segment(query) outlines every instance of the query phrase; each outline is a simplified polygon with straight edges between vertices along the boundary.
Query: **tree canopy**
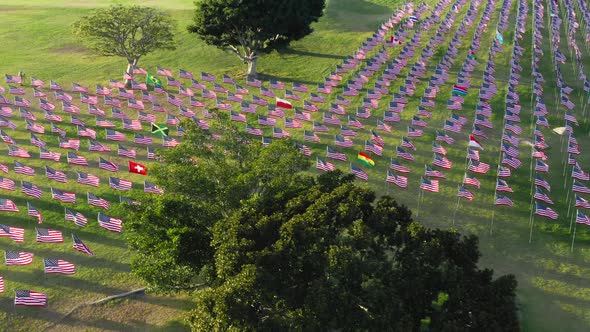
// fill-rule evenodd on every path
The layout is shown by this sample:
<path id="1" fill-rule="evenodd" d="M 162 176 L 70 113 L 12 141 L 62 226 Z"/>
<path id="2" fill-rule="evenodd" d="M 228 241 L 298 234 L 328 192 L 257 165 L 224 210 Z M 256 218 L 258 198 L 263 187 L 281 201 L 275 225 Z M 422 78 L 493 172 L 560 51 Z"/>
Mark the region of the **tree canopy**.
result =
<path id="1" fill-rule="evenodd" d="M 140 58 L 157 49 L 175 49 L 176 45 L 173 38 L 176 25 L 176 21 L 172 19 L 168 13 L 151 7 L 114 5 L 108 8 L 94 10 L 91 15 L 83 17 L 73 24 L 74 33 L 91 49 L 105 56 L 118 56 L 123 57 L 128 61 L 127 73 L 132 74 L 133 67 L 137 65 Z"/>
<path id="2" fill-rule="evenodd" d="M 432 330 L 462 331 L 473 330 L 515 331 L 519 329 L 515 299 L 516 280 L 511 274 L 493 280 L 493 271 L 476 267 L 480 255 L 477 236 L 460 236 L 457 232 L 426 228 L 412 219 L 411 211 L 388 196 L 377 199 L 374 190 L 354 185 L 354 176 L 335 171 L 316 177 L 300 172 L 308 168 L 309 163 L 290 141 L 274 142 L 267 147 L 252 142 L 223 117 L 211 129 L 222 134 L 220 139 L 214 140 L 212 134 L 188 123 L 184 141 L 177 148 L 163 153 L 164 163 L 156 172 L 157 182 L 167 190 L 164 195 L 148 199 L 133 208 L 133 221 L 128 223 L 130 247 L 135 250 L 132 269 L 154 288 L 166 291 L 206 284 L 196 291 L 196 306 L 189 318 L 192 329 L 213 331 L 298 330 L 368 330 L 419 331 L 425 324 Z"/>
<path id="3" fill-rule="evenodd" d="M 207 44 L 230 50 L 248 65 L 248 75 L 256 75 L 256 61 L 260 55 L 287 45 L 292 41 L 300 39 L 312 32 L 311 23 L 316 22 L 322 16 L 325 5 L 325 0 L 244 0 L 240 1 L 228 0 L 210 0 L 206 1 L 195 2 L 196 8 L 193 19 L 194 24 L 188 26 L 189 32 L 195 33 Z"/>

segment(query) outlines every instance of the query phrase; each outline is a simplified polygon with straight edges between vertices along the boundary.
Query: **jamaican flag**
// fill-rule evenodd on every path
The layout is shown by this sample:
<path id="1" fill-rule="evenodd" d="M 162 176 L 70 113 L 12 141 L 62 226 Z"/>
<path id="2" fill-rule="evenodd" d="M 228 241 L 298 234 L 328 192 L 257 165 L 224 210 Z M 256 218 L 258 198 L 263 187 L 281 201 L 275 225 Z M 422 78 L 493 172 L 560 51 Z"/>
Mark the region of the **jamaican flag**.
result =
<path id="1" fill-rule="evenodd" d="M 169 130 L 169 128 L 168 127 L 164 125 L 160 125 L 153 123 L 151 123 L 151 132 L 154 134 L 164 137 L 168 136 Z"/>

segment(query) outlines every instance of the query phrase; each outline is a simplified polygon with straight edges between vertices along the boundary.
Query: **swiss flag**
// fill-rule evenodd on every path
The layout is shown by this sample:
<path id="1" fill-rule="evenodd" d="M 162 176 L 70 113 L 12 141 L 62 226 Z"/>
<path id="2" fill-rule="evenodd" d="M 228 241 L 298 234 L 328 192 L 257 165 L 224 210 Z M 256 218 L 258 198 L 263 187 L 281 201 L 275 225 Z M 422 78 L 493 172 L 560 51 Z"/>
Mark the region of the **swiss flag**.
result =
<path id="1" fill-rule="evenodd" d="M 129 172 L 143 175 L 147 175 L 147 167 L 141 164 L 130 161 L 128 161 L 129 165 Z"/>
<path id="2" fill-rule="evenodd" d="M 286 100 L 276 97 L 276 106 L 288 109 L 292 109 L 292 103 L 287 100 Z"/>

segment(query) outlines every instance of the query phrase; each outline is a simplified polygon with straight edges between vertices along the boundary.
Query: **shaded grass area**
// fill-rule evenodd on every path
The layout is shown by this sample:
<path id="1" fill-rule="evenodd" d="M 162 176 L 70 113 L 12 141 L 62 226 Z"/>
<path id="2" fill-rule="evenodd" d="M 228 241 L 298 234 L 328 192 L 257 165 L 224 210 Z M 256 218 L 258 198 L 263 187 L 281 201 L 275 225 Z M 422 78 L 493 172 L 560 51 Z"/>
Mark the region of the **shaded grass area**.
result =
<path id="1" fill-rule="evenodd" d="M 495 171 L 479 177 L 483 188 L 474 191 L 476 198 L 471 202 L 461 202 L 454 219 L 456 186 L 463 178 L 468 128 L 459 135 L 451 134 L 456 140 L 447 157 L 455 164 L 441 183 L 441 193 L 424 193 L 417 219 L 432 227 L 453 228 L 462 233 L 473 233 L 479 236 L 483 256 L 480 265 L 494 268 L 497 274 L 514 273 L 520 282 L 518 291 L 523 329 L 529 331 L 587 331 L 590 327 L 590 294 L 587 265 L 590 260 L 590 231 L 578 226 L 575 251 L 570 253 L 571 236 L 561 170 L 564 157 L 561 138 L 545 130 L 551 171 L 545 178 L 553 187 L 550 194 L 561 217 L 557 222 L 536 218 L 532 243 L 529 245 L 530 159 L 525 147 L 520 147 L 523 165 L 508 181 L 516 193 L 510 196 L 516 204 L 515 208 L 493 207 Z M 66 278 L 43 274 L 40 259 L 28 267 L 9 267 L 2 272 L 8 290 L 0 297 L 0 327 L 24 331 L 51 325 L 56 318 L 81 302 L 126 291 L 141 283 L 129 273 L 129 255 L 122 237 L 98 228 L 95 219 L 96 210 L 82 202 L 73 206 L 93 221 L 84 230 L 63 221 L 63 205 L 46 198 L 32 203 L 44 213 L 46 227 L 64 230 L 66 245 L 34 244 L 34 220 L 26 215 L 26 198 L 17 192 L 1 192 L 1 197 L 13 199 L 21 208 L 21 212 L 10 216 L 3 214 L 3 224 L 25 227 L 28 231 L 25 244 L 18 245 L 5 238 L 0 239 L 0 248 L 32 251 L 39 257 L 57 257 L 77 263 L 77 274 Z M 105 84 L 109 78 L 121 78 L 126 63 L 120 59 L 100 57 L 89 53 L 70 33 L 70 24 L 96 7 L 112 3 L 132 3 L 125 1 L 71 3 L 67 1 L 29 1 L 0 1 L 0 19 L 14 23 L 0 25 L 0 38 L 6 51 L 0 56 L 3 72 L 14 74 L 21 69 L 26 73 L 45 80 L 54 79 L 68 88 L 71 81 L 93 86 L 97 83 Z M 278 79 L 287 83 L 293 81 L 313 85 L 320 82 L 338 64 L 372 34 L 397 5 L 395 1 L 329 0 L 325 17 L 313 26 L 316 32 L 288 48 L 261 58 L 258 65 L 262 79 Z M 136 298 L 95 308 L 88 306 L 49 330 L 184 330 L 184 326 L 176 318 L 191 305 L 186 299 L 171 299 L 147 296 L 151 302 Z M 411 140 L 417 146 L 416 161 L 410 164 L 409 189 L 400 190 L 383 182 L 394 147 L 400 143 L 426 85 L 423 79 L 391 134 L 380 133 L 386 143 L 384 158 L 375 158 L 378 166 L 368 171 L 370 180 L 367 184 L 382 194 L 391 194 L 418 213 L 417 186 L 425 164 L 431 163 L 430 146 L 436 129 L 440 129 L 450 114 L 444 107 L 451 94 L 452 82 L 439 93 L 425 136 Z M 142 4 L 165 6 L 179 22 L 178 49 L 173 52 L 155 52 L 140 61 L 140 66 L 154 72 L 157 64 L 175 70 L 207 71 L 216 75 L 226 74 L 242 79 L 245 68 L 235 56 L 205 45 L 183 29 L 190 21 L 192 5 L 184 1 L 146 1 Z M 494 129 L 488 131 L 489 139 L 483 142 L 486 150 L 481 153 L 482 161 L 491 164 L 493 171 L 498 161 L 507 80 L 516 9 L 514 2 L 508 31 L 504 33 L 504 51 L 496 58 L 498 94 L 492 101 Z M 520 90 L 523 138 L 532 138 L 530 93 L 530 30 L 520 44 L 526 49 L 521 61 L 523 68 Z M 552 126 L 562 126 L 563 109 L 556 104 L 555 77 L 549 58 L 550 49 L 547 41 L 541 71 L 547 81 L 544 96 Z M 12 290 L 21 288 L 50 292 L 50 307 L 45 309 L 12 308 Z M 494 36 L 499 3 L 481 42 L 480 60 L 473 77 L 473 87 L 479 86 L 487 50 Z M 97 253 L 97 257 L 86 257 L 71 250 L 68 236 L 73 231 Z M 590 146 L 588 117 L 575 129 L 582 152 Z M 318 156 L 325 157 L 325 143 L 332 145 L 336 131 L 332 126 L 329 134 L 320 134 L 323 144 L 308 144 Z M 452 71 L 459 71 L 474 32 L 472 26 L 463 41 Z M 476 89 L 471 89 L 462 111 L 456 112 L 473 121 Z M 561 68 L 568 84 L 578 92 L 582 87 L 568 62 Z M 371 134 L 364 129 L 355 141 L 355 150 L 346 151 L 349 160 L 355 160 L 357 151 Z M 373 128 L 376 118 L 381 118 L 389 100 L 387 95 L 364 126 Z M 30 139 L 21 120 L 19 129 L 10 135 L 23 145 Z M 448 41 L 442 44 L 429 65 L 428 77 L 448 47 Z M 100 189 L 91 191 L 112 201 L 119 197 L 101 184 Z M 87 188 L 75 185 L 71 182 L 62 188 L 85 194 Z M 96 165 L 97 154 L 88 153 L 84 142 L 80 154 L 87 156 Z M 0 162 L 13 164 L 2 145 Z M 60 163 L 58 169 L 68 171 L 84 169 Z M 456 20 L 452 34 L 466 13 L 464 7 Z M 57 150 L 57 140 L 42 138 L 50 143 L 49 150 Z M 423 33 L 422 45 L 428 42 L 434 30 Z M 361 104 L 361 98 L 354 98 L 349 113 Z M 290 130 L 295 139 L 302 140 L 302 131 Z M 578 160 L 588 170 L 588 157 L 583 155 Z M 25 162 L 38 168 L 43 164 L 38 159 Z M 402 80 L 393 83 L 389 91 L 397 91 Z M 112 155 L 108 158 L 121 164 L 126 160 Z M 574 113 L 581 121 L 583 111 L 578 107 Z M 139 176 L 125 176 L 137 183 L 143 179 Z M 348 170 L 348 163 L 336 163 L 339 168 Z M 256 116 L 248 115 L 249 123 L 256 124 Z M 74 136 L 75 129 L 68 126 L 68 137 Z M 110 174 L 97 171 L 103 181 Z M 37 175 L 34 182 L 42 182 L 45 176 Z M 493 233 L 489 234 L 492 215 L 494 219 Z M 587 52 L 584 58 L 585 66 L 590 67 Z M 391 49 L 391 60 L 400 51 Z M 450 83 L 456 78 L 456 73 L 450 72 Z M 140 161 L 145 160 L 145 151 L 140 151 Z M 137 190 L 125 196 L 140 196 Z M 27 179 L 9 174 L 15 180 Z M 580 96 L 578 103 L 586 101 Z"/>

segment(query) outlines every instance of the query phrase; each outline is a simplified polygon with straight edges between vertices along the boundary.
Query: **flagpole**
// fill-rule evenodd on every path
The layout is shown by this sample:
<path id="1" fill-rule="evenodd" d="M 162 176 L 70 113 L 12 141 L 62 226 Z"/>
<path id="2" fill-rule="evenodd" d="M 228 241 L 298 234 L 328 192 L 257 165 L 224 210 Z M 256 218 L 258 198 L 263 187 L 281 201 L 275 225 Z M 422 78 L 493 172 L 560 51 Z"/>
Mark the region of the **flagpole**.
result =
<path id="1" fill-rule="evenodd" d="M 572 236 L 571 250 L 570 250 L 573 254 L 574 246 L 575 239 L 576 233 L 576 228 L 577 224 L 575 224 L 574 227 L 573 238 Z M 572 219 L 573 221 L 573 218 Z"/>
<path id="2" fill-rule="evenodd" d="M 532 216 L 532 221 L 530 223 L 530 228 L 529 241 L 529 245 L 532 241 L 532 239 L 534 224 L 535 219 L 534 217 L 534 213 Z"/>
<path id="3" fill-rule="evenodd" d="M 457 197 L 457 201 L 453 216 L 452 225 L 453 227 L 455 223 L 455 217 L 460 204 L 460 197 Z"/>
<path id="4" fill-rule="evenodd" d="M 418 195 L 418 205 L 416 215 L 417 218 L 419 215 L 420 209 L 421 197 L 422 191 L 420 187 Z"/>

